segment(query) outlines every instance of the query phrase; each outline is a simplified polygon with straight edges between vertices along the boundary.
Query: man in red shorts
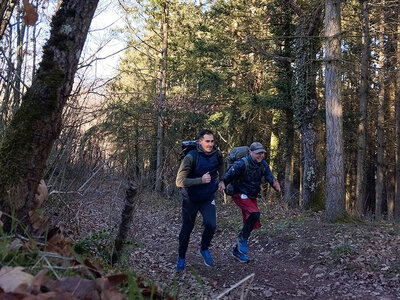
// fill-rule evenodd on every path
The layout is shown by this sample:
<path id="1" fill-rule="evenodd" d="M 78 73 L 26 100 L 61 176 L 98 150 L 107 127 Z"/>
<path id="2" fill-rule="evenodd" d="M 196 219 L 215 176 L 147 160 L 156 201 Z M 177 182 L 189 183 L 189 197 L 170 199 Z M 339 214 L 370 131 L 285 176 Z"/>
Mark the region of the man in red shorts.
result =
<path id="1" fill-rule="evenodd" d="M 268 164 L 264 159 L 266 151 L 261 143 L 255 142 L 250 145 L 249 152 L 246 157 L 237 160 L 225 175 L 223 180 L 226 187 L 231 182 L 234 188 L 232 198 L 242 211 L 243 223 L 243 227 L 239 234 L 232 253 L 235 258 L 241 262 L 248 262 L 247 252 L 248 253 L 247 245 L 248 239 L 253 229 L 261 227 L 260 218 L 260 214 L 257 203 L 257 197 L 260 191 L 260 187 L 263 177 L 277 192 L 281 192 L 280 185 L 273 175 Z"/>

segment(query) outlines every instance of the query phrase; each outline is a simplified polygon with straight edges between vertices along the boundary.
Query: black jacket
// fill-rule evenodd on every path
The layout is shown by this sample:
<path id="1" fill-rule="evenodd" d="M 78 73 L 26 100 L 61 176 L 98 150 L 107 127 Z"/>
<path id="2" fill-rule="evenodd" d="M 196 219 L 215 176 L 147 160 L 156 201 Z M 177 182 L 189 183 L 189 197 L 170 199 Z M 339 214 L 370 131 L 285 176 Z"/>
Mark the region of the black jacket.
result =
<path id="1" fill-rule="evenodd" d="M 250 153 L 243 159 L 240 159 L 233 164 L 233 165 L 224 176 L 224 181 L 225 185 L 232 183 L 234 187 L 234 193 L 237 194 L 238 193 L 245 194 L 252 199 L 256 199 L 260 191 L 260 185 L 264 176 L 266 180 L 272 187 L 272 185 L 275 179 L 273 175 L 267 162 L 263 160 L 261 163 L 257 163 L 252 159 Z M 246 167 L 244 159 L 248 162 Z"/>

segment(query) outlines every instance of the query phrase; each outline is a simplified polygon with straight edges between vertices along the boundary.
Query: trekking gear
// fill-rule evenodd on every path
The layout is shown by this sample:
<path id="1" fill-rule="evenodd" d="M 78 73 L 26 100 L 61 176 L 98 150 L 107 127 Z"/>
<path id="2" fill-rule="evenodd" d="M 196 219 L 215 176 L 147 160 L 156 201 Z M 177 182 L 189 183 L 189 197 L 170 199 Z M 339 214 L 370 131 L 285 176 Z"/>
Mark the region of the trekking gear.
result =
<path id="1" fill-rule="evenodd" d="M 249 260 L 249 258 L 244 254 L 239 251 L 237 246 L 236 244 L 233 248 L 232 254 L 234 258 L 238 260 L 240 262 L 247 263 Z"/>
<path id="2" fill-rule="evenodd" d="M 176 269 L 177 272 L 183 272 L 185 268 L 185 259 L 180 257 L 178 257 Z"/>
<path id="3" fill-rule="evenodd" d="M 197 141 L 193 140 L 195 141 L 182 141 L 181 148 L 181 152 L 179 156 L 179 160 L 181 160 L 192 150 L 198 149 L 197 148 Z"/>
<path id="4" fill-rule="evenodd" d="M 247 245 L 247 241 L 249 240 L 242 238 L 240 235 L 237 240 L 237 245 L 238 251 L 239 251 L 244 254 L 247 254 L 248 252 Z"/>
<path id="5" fill-rule="evenodd" d="M 227 171 L 234 163 L 234 162 L 244 157 L 248 154 L 249 150 L 249 147 L 247 146 L 241 146 L 237 147 L 234 147 L 229 153 L 227 157 Z"/>
<path id="6" fill-rule="evenodd" d="M 234 147 L 230 152 L 227 157 L 227 171 L 230 169 L 235 162 L 241 159 L 244 161 L 245 167 L 245 171 L 242 176 L 246 176 L 247 174 L 246 173 L 249 167 L 249 162 L 246 158 L 250 148 L 247 146 L 237 146 L 239 147 Z M 232 196 L 235 192 L 235 186 L 236 182 L 241 180 L 241 178 L 237 178 L 239 179 L 234 180 L 226 186 L 225 191 L 226 194 Z M 265 170 L 265 166 L 263 163 L 262 165 Z"/>
<path id="7" fill-rule="evenodd" d="M 204 250 L 201 250 L 200 248 L 199 252 L 200 254 L 203 258 L 204 264 L 209 267 L 214 266 L 214 260 L 212 258 L 210 253 L 208 249 Z"/>
<path id="8" fill-rule="evenodd" d="M 229 153 L 227 157 L 227 171 L 231 168 L 235 161 L 242 159 L 247 155 L 249 151 L 249 147 L 247 146 L 241 146 L 237 147 L 234 147 Z M 225 193 L 228 195 L 232 196 L 234 193 L 234 183 L 232 182 L 227 185 L 225 189 Z M 244 159 L 244 161 L 246 165 L 246 170 L 248 166 L 248 163 L 246 159 Z"/>

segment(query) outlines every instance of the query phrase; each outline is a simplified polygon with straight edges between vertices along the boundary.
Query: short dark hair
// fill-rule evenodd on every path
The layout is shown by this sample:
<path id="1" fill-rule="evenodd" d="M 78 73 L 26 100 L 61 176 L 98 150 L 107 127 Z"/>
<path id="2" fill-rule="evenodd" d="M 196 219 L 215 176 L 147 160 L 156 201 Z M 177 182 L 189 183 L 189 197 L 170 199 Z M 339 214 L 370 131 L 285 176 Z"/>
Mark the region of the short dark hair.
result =
<path id="1" fill-rule="evenodd" d="M 205 129 L 200 131 L 198 136 L 198 140 L 202 139 L 204 136 L 205 135 L 213 135 L 214 137 L 214 133 L 211 130 Z"/>

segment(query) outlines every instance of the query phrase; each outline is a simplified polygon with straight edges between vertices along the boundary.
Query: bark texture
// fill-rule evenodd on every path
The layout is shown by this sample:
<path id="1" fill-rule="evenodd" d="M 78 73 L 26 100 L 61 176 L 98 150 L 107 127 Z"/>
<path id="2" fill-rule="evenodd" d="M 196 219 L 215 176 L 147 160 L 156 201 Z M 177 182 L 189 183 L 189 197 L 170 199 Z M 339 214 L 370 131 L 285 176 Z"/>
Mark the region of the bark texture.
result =
<path id="1" fill-rule="evenodd" d="M 369 11 L 368 0 L 363 0 L 362 5 L 363 35 L 362 42 L 361 65 L 361 74 L 359 106 L 358 142 L 357 165 L 356 201 L 356 215 L 360 217 L 360 216 L 364 215 L 366 199 L 366 166 L 365 168 L 367 149 L 367 110 L 368 100 L 369 62 L 370 50 L 369 42 L 370 44 L 369 25 Z"/>
<path id="2" fill-rule="evenodd" d="M 26 217 L 33 199 L 36 190 L 42 176 L 46 161 L 55 140 L 59 135 L 62 124 L 62 110 L 72 89 L 74 76 L 76 72 L 81 52 L 84 45 L 90 24 L 99 0 L 64 0 L 52 21 L 50 38 L 43 49 L 43 58 L 36 75 L 33 79 L 32 84 L 24 96 L 20 107 L 16 112 L 0 144 L 0 210 L 9 214 L 13 213 L 21 220 Z"/>
<path id="3" fill-rule="evenodd" d="M 298 37 L 295 47 L 295 59 L 294 80 L 295 84 L 294 93 L 294 104 L 296 121 L 301 135 L 301 139 L 303 158 L 302 197 L 302 209 L 309 209 L 312 205 L 319 206 L 314 201 L 323 201 L 323 199 L 317 199 L 316 195 L 318 180 L 318 172 L 319 164 L 316 151 L 317 141 L 318 103 L 316 88 L 316 80 L 318 65 L 315 59 L 320 49 L 320 44 L 319 39 L 314 37 L 318 36 L 321 28 L 321 14 L 323 6 L 318 3 L 310 5 L 306 10 L 295 3 L 292 4 L 292 7 L 299 17 L 296 33 Z"/>
<path id="4" fill-rule="evenodd" d="M 325 91 L 326 103 L 326 127 L 327 149 L 326 172 L 326 213 L 328 220 L 336 220 L 344 215 L 345 211 L 345 197 L 344 174 L 343 143 L 342 107 L 341 98 L 340 57 L 341 57 L 340 40 L 341 27 L 340 10 L 340 2 L 328 0 L 325 1 L 325 31 L 326 45 L 325 49 L 326 57 L 326 66 L 325 77 L 326 87 Z"/>

